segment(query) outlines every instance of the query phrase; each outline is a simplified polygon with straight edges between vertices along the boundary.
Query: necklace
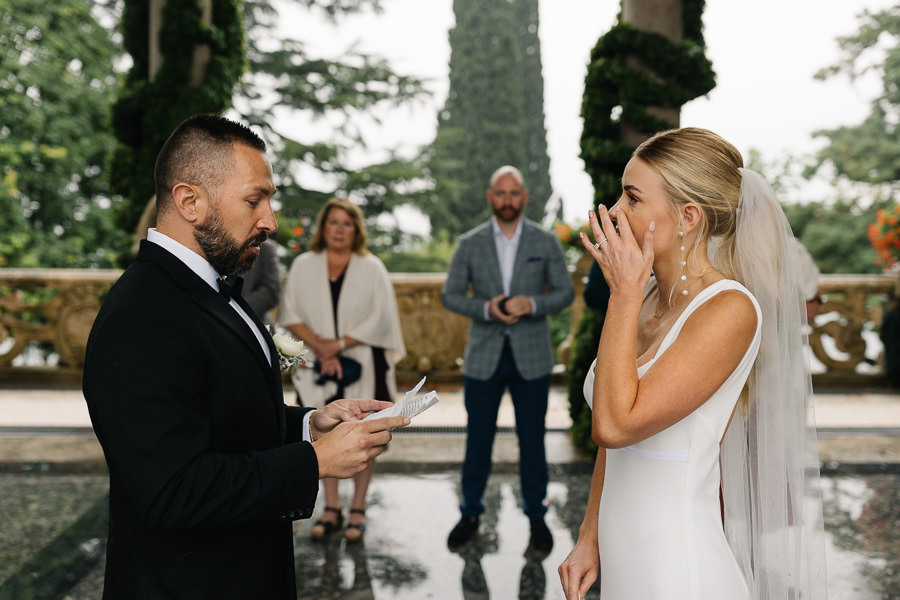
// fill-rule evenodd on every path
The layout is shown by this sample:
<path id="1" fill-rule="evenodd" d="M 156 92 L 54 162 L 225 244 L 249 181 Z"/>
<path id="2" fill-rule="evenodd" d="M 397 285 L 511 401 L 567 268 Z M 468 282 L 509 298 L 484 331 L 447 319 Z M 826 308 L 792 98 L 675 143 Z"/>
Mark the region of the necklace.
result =
<path id="1" fill-rule="evenodd" d="M 711 267 L 706 267 L 697 275 L 693 282 L 692 282 L 683 289 L 681 293 L 682 296 L 688 296 L 690 288 L 691 288 L 709 271 L 714 269 Z M 658 320 L 662 318 L 671 306 L 667 300 L 666 305 L 661 311 L 659 308 L 659 299 L 653 314 L 654 318 Z M 659 289 L 657 286 L 657 291 L 659 294 Z"/>

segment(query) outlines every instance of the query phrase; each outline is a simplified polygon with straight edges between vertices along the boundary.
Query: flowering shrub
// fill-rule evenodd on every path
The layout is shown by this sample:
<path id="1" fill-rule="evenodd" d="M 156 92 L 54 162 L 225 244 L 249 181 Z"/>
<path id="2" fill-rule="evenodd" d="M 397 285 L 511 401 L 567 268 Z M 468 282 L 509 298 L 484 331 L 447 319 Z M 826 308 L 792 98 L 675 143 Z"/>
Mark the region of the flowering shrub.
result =
<path id="1" fill-rule="evenodd" d="M 577 228 L 564 223 L 558 223 L 554 225 L 554 231 L 564 248 L 569 247 L 580 249 L 583 247 L 578 234 L 582 232 L 590 236 L 591 232 L 588 222 L 584 221 Z"/>
<path id="2" fill-rule="evenodd" d="M 878 254 L 875 262 L 886 268 L 893 269 L 900 265 L 900 228 L 898 224 L 900 220 L 900 205 L 896 205 L 890 210 L 880 209 L 876 210 L 876 221 L 868 225 L 868 238 Z"/>
<path id="3" fill-rule="evenodd" d="M 278 230 L 274 235 L 275 240 L 293 254 L 298 254 L 308 249 L 312 236 L 312 220 L 308 217 L 295 218 L 286 216 L 278 212 L 275 217 L 278 224 Z"/>

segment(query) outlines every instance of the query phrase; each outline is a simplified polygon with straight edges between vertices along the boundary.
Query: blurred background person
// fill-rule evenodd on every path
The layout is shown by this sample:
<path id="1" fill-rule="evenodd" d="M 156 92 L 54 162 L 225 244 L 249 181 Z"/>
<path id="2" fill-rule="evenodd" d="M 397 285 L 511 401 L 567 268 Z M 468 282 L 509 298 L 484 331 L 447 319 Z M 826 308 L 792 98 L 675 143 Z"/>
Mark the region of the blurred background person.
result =
<path id="1" fill-rule="evenodd" d="M 274 323 L 269 313 L 278 306 L 281 290 L 281 272 L 278 260 L 278 245 L 273 239 L 268 239 L 260 245 L 260 252 L 254 265 L 244 276 L 242 291 L 242 296 L 263 322 L 268 326 Z"/>
<path id="2" fill-rule="evenodd" d="M 583 298 L 587 306 L 595 310 L 606 312 L 610 296 L 610 288 L 596 262 L 592 262 L 583 293 Z"/>
<path id="3" fill-rule="evenodd" d="M 821 307 L 822 299 L 819 293 L 819 282 L 820 272 L 811 255 L 804 245 L 795 236 L 790 243 L 796 257 L 800 278 L 799 287 L 805 301 L 807 322 L 811 326 Z"/>
<path id="4" fill-rule="evenodd" d="M 520 170 L 506 164 L 492 173 L 485 195 L 493 217 L 460 237 L 450 265 L 441 298 L 446 309 L 470 319 L 464 362 L 464 399 L 467 416 L 466 448 L 462 469 L 462 491 L 461 518 L 448 535 L 448 547 L 459 548 L 477 534 L 485 507 L 482 497 L 492 469 L 492 451 L 497 428 L 497 417 L 503 394 L 508 391 L 512 400 L 519 443 L 522 508 L 530 523 L 529 547 L 549 553 L 554 541 L 544 518 L 547 511 L 545 500 L 549 476 L 544 443 L 551 370 L 554 364 L 554 353 L 547 316 L 570 306 L 575 291 L 558 238 L 522 216 L 529 196 Z"/>
<path id="5" fill-rule="evenodd" d="M 318 407 L 340 398 L 374 398 L 393 401 L 396 391 L 395 364 L 406 355 L 394 291 L 384 263 L 366 249 L 367 236 L 361 210 L 346 198 L 330 198 L 319 212 L 309 251 L 298 256 L 290 267 L 278 316 L 279 324 L 305 343 L 314 355 L 315 367 L 295 369 L 292 378 L 300 405 Z M 312 528 L 312 538 L 323 539 L 340 529 L 344 521 L 337 479 L 323 479 L 325 492 L 325 512 Z M 373 472 L 371 467 L 354 477 L 354 488 L 345 536 L 349 542 L 362 540 L 365 522 L 366 494 Z"/>

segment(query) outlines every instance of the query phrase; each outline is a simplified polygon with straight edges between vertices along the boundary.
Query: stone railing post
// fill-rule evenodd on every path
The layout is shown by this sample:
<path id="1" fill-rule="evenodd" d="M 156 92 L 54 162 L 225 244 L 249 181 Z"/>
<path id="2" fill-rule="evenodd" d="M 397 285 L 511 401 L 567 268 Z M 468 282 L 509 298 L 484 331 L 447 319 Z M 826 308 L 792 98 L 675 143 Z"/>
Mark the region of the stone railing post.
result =
<path id="1" fill-rule="evenodd" d="M 466 344 L 468 319 L 444 309 L 440 298 L 445 278 L 445 273 L 434 273 L 412 274 L 395 273 L 390 275 L 395 291 L 407 355 L 397 366 L 398 376 L 402 379 L 415 379 L 427 374 L 432 381 L 449 380 L 459 380 L 461 376 L 461 358 Z"/>

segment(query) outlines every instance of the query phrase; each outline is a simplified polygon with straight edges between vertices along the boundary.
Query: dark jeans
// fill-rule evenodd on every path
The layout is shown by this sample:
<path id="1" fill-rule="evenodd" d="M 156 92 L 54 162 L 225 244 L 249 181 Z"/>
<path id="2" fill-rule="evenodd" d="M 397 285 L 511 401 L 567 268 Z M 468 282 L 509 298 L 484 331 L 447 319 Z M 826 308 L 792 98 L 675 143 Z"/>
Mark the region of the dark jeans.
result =
<path id="1" fill-rule="evenodd" d="M 484 513 L 482 498 L 492 466 L 492 450 L 497 427 L 498 410 L 504 391 L 508 388 L 513 401 L 519 448 L 519 470 L 523 501 L 523 511 L 531 518 L 542 518 L 547 509 L 544 503 L 548 481 L 548 472 L 545 448 L 545 417 L 547 412 L 550 375 L 528 380 L 523 379 L 517 371 L 510 347 L 505 345 L 497 369 L 488 381 L 464 377 L 465 406 L 468 414 L 466 449 L 462 470 L 463 503 L 460 508 L 463 516 L 474 517 Z"/>

